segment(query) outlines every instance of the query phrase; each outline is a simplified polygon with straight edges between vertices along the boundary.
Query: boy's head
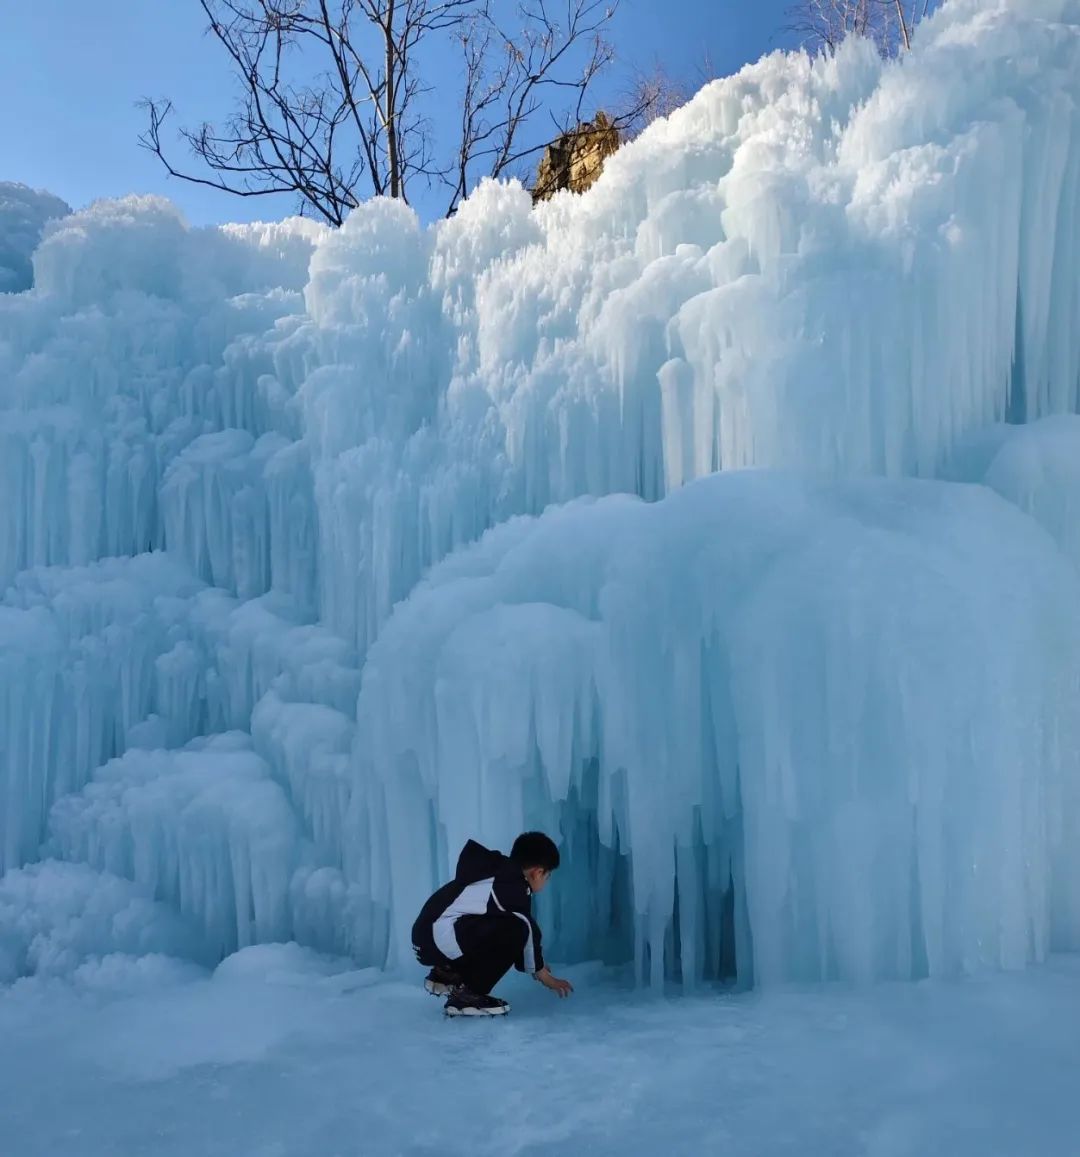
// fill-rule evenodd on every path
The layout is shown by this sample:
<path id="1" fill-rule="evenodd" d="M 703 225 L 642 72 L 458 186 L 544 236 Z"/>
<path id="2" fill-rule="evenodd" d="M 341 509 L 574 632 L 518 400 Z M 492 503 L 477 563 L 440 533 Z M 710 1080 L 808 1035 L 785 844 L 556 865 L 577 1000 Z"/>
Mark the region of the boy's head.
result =
<path id="1" fill-rule="evenodd" d="M 549 880 L 551 873 L 560 865 L 560 856 L 557 846 L 548 836 L 540 832 L 525 832 L 516 839 L 510 853 L 510 859 L 522 870 L 531 890 L 534 894 L 543 890 Z"/>

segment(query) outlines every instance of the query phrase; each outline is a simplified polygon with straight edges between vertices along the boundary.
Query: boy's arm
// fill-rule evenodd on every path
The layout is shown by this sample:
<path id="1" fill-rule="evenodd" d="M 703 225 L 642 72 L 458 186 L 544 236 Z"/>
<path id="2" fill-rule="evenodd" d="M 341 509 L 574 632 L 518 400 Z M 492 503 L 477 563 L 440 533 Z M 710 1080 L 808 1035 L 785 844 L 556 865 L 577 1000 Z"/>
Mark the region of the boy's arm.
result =
<path id="1" fill-rule="evenodd" d="M 534 976 L 546 970 L 542 949 L 542 933 L 532 914 L 531 896 L 523 878 L 508 877 L 499 875 L 493 880 L 492 895 L 497 907 L 504 911 L 512 913 L 528 925 L 528 933 L 523 955 L 524 970 Z"/>
<path id="2" fill-rule="evenodd" d="M 515 873 L 513 875 L 497 876 L 493 882 L 492 895 L 496 905 L 502 910 L 513 914 L 528 924 L 529 932 L 523 954 L 523 970 L 529 973 L 539 982 L 562 998 L 567 996 L 574 990 L 569 982 L 553 976 L 546 966 L 542 951 L 542 933 L 532 914 L 531 894 L 523 878 Z"/>

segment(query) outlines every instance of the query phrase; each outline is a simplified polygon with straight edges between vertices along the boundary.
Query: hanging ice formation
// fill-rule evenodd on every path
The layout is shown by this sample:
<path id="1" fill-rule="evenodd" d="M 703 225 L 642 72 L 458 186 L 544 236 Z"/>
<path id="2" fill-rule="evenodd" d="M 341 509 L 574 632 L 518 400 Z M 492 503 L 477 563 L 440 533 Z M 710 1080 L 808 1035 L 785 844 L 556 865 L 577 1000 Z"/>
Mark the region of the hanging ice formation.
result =
<path id="1" fill-rule="evenodd" d="M 95 954 L 163 952 L 205 962 L 253 941 L 290 938 L 392 967 L 402 960 L 411 912 L 469 834 L 504 845 L 523 825 L 558 834 L 567 864 L 546 902 L 554 957 L 632 961 L 647 982 L 907 977 L 1022 964 L 1080 944 L 1080 151 L 1080 1 L 950 0 L 900 65 L 852 43 L 827 62 L 777 54 L 715 85 L 615 156 L 593 191 L 532 208 L 522 188 L 487 183 L 448 221 L 424 229 L 404 205 L 368 203 L 334 233 L 303 222 L 195 231 L 161 201 L 128 198 L 53 221 L 33 257 L 34 289 L 0 296 L 0 867 L 0 975 L 76 969 Z M 57 203 L 0 196 L 0 252 L 14 269 Z"/>

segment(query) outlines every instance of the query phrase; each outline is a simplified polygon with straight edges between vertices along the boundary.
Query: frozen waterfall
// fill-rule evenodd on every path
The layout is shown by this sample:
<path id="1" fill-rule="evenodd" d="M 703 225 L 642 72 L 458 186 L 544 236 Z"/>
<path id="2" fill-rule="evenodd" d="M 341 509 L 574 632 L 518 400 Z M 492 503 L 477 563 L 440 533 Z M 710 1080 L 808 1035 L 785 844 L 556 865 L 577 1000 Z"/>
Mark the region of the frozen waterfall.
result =
<path id="1" fill-rule="evenodd" d="M 92 956 L 157 952 L 205 963 L 253 942 L 293 939 L 384 967 L 402 964 L 411 916 L 469 835 L 505 845 L 521 827 L 542 826 L 562 843 L 565 867 L 540 906 L 555 958 L 632 963 L 641 982 L 876 980 L 1016 967 L 1080 945 L 1080 32 L 1080 0 L 949 0 L 898 64 L 855 42 L 827 61 L 777 53 L 713 85 L 616 154 L 593 190 L 533 207 L 519 184 L 484 183 L 450 220 L 427 227 L 395 201 L 365 203 L 336 231 L 302 221 L 193 230 L 165 201 L 134 197 L 71 213 L 59 202 L 0 185 L 0 870 L 0 978 L 75 968 Z"/>

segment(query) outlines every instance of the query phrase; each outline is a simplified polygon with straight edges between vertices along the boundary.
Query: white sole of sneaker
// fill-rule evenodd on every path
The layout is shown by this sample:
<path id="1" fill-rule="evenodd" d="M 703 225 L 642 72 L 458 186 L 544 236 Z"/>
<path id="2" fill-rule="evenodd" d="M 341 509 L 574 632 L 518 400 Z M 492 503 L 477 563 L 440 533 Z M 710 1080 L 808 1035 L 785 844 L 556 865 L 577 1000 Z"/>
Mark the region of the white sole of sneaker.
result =
<path id="1" fill-rule="evenodd" d="M 425 990 L 431 995 L 443 997 L 450 995 L 453 990 L 451 986 L 437 982 L 426 980 L 424 984 Z"/>
<path id="2" fill-rule="evenodd" d="M 493 1017 L 506 1015 L 510 1010 L 510 1006 L 506 1005 L 500 1008 L 492 1009 L 466 1008 L 462 1009 L 448 1008 L 444 1011 L 447 1017 Z"/>

